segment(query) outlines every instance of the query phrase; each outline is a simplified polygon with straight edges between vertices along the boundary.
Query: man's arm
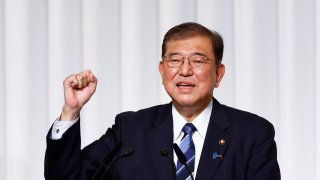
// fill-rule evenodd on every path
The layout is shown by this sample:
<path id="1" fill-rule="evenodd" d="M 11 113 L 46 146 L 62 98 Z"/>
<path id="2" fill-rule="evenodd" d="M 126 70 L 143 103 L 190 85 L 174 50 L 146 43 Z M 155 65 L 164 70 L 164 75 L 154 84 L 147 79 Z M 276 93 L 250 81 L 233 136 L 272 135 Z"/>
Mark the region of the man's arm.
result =
<path id="1" fill-rule="evenodd" d="M 51 131 L 50 129 L 47 138 L 47 147 L 45 157 L 45 179 L 51 180 L 56 179 L 77 179 L 80 167 L 80 147 L 81 143 L 80 134 L 80 121 L 79 121 L 71 127 L 68 131 L 66 131 L 61 139 L 55 140 L 51 139 L 50 135 Z"/>
<path id="2" fill-rule="evenodd" d="M 80 124 L 80 120 L 78 121 L 66 131 L 63 135 L 61 139 L 54 140 L 49 137 L 50 131 L 47 136 L 47 148 L 45 158 L 45 178 L 50 180 L 69 179 L 90 179 L 96 171 L 101 165 L 105 159 L 109 154 L 120 142 L 121 125 L 121 121 L 117 116 L 113 127 L 108 129 L 106 133 L 97 140 L 92 143 L 81 150 Z"/>
<path id="3" fill-rule="evenodd" d="M 85 163 L 81 163 L 82 157 L 80 149 L 81 145 L 80 132 L 80 122 L 78 121 L 73 125 L 70 126 L 71 122 L 70 120 L 75 120 L 80 116 L 80 112 L 83 106 L 87 103 L 94 93 L 96 89 L 97 84 L 97 80 L 93 73 L 89 70 L 86 70 L 77 74 L 73 74 L 69 76 L 65 79 L 63 83 L 64 91 L 64 103 L 60 117 L 60 122 L 54 125 L 53 130 L 52 127 L 47 136 L 47 146 L 45 160 L 45 175 L 46 179 L 78 179 L 80 170 L 81 167 L 86 167 Z M 62 135 L 62 131 L 60 134 L 60 130 L 58 127 L 60 123 L 66 132 Z M 52 130 L 54 131 L 54 137 L 52 137 Z M 85 160 L 85 162 L 89 162 L 91 160 Z"/>

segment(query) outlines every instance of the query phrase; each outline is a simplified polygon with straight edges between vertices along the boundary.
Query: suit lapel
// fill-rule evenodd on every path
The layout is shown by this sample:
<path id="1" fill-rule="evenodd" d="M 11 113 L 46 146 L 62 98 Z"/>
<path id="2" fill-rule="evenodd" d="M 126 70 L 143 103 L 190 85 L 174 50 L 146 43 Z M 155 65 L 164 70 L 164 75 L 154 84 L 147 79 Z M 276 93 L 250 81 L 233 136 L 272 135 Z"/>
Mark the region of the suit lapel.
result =
<path id="1" fill-rule="evenodd" d="M 231 139 L 230 134 L 228 130 L 229 124 L 223 111 L 222 106 L 218 101 L 214 99 L 213 102 L 213 107 L 208 128 L 205 139 L 201 155 L 197 171 L 196 179 L 207 180 L 212 179 L 220 163 L 223 159 L 224 152 L 225 152 Z M 214 158 L 213 156 L 215 152 L 218 155 L 222 155 L 222 159 L 218 157 Z M 225 144 L 218 142 L 223 139 L 225 140 Z"/>
<path id="2" fill-rule="evenodd" d="M 163 106 L 157 113 L 154 117 L 156 117 L 152 125 L 146 134 L 147 138 L 147 146 L 149 149 L 149 154 L 152 159 L 153 163 L 154 163 L 153 170 L 156 173 L 154 177 L 156 177 L 159 179 L 173 179 L 173 174 L 172 165 L 169 159 L 161 155 L 160 152 L 161 149 L 166 148 L 171 156 L 173 155 L 172 145 L 173 143 L 173 126 L 172 111 L 172 107 L 171 102 L 170 104 Z"/>

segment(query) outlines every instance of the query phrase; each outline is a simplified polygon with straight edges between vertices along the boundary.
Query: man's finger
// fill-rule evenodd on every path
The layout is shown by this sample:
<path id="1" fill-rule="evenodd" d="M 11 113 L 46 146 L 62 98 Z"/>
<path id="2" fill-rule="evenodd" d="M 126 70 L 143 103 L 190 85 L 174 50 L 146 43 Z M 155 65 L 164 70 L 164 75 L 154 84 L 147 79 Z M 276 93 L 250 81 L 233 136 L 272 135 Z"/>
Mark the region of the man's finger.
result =
<path id="1" fill-rule="evenodd" d="M 76 78 L 77 78 L 79 85 L 78 83 L 78 88 L 83 88 L 87 86 L 88 84 L 88 78 L 86 74 L 84 73 L 79 73 L 81 74 L 77 74 Z"/>
<path id="2" fill-rule="evenodd" d="M 70 87 L 74 88 L 78 85 L 78 81 L 76 77 L 76 74 L 72 74 L 65 78 L 64 82 L 63 80 L 64 87 Z"/>
<path id="3" fill-rule="evenodd" d="M 89 77 L 90 82 L 95 83 L 97 82 L 97 78 L 94 76 L 95 75 L 91 73 Z"/>

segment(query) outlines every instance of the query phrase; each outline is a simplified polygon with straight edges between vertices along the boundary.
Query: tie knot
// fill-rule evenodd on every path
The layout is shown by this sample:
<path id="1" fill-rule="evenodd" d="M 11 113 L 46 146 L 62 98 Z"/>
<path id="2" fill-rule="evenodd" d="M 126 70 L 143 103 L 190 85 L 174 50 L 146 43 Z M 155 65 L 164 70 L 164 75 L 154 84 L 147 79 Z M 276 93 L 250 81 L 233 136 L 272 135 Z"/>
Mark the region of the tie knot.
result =
<path id="1" fill-rule="evenodd" d="M 186 123 L 182 129 L 182 131 L 183 131 L 185 135 L 193 133 L 196 129 L 196 127 L 191 123 Z"/>

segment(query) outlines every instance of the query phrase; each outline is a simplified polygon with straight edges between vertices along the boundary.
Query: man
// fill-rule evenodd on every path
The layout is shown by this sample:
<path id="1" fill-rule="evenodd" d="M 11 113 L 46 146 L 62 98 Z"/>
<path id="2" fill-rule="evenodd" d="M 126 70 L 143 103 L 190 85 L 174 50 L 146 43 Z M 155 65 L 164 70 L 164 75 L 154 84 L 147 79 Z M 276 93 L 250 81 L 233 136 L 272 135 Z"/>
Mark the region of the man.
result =
<path id="1" fill-rule="evenodd" d="M 125 112 L 116 116 L 115 124 L 99 139 L 80 151 L 80 111 L 96 90 L 97 80 L 91 71 L 87 70 L 67 77 L 64 82 L 65 103 L 60 118 L 56 120 L 47 137 L 47 148 L 45 160 L 45 179 L 80 179 L 101 178 L 122 180 L 127 179 L 164 179 L 190 179 L 194 178 L 202 180 L 276 180 L 280 179 L 280 172 L 277 160 L 277 152 L 274 137 L 274 129 L 271 123 L 259 116 L 222 105 L 213 97 L 213 91 L 220 83 L 225 71 L 225 66 L 221 63 L 223 54 L 223 41 L 221 36 L 196 23 L 184 23 L 170 29 L 165 35 L 162 46 L 162 60 L 159 64 L 159 70 L 164 87 L 172 99 L 171 103 L 148 108 L 135 112 Z M 181 163 L 171 148 L 175 142 L 186 156 L 186 166 Z M 172 166 L 171 156 L 177 167 Z"/>

